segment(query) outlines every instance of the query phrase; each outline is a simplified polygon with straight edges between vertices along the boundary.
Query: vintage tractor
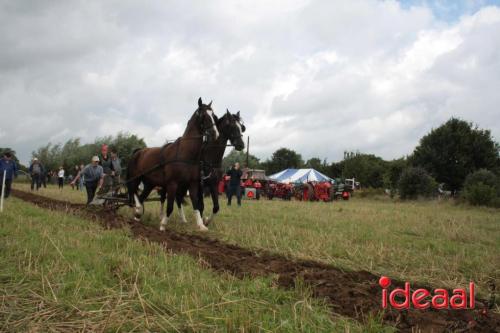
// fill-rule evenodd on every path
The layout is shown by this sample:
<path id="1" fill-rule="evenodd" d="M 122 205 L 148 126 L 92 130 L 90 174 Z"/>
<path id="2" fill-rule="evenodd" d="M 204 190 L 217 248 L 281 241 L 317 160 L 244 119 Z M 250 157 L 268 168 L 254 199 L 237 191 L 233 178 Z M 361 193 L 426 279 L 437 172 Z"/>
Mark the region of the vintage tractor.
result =
<path id="1" fill-rule="evenodd" d="M 333 192 L 333 198 L 336 200 L 342 199 L 345 200 L 349 200 L 353 193 L 353 191 L 356 185 L 356 182 L 352 179 L 347 179 L 343 181 L 339 178 L 338 178 L 334 180 L 333 188 L 332 186 Z"/>
<path id="2" fill-rule="evenodd" d="M 286 184 L 274 182 L 269 182 L 267 185 L 266 189 L 266 193 L 269 200 L 271 200 L 276 197 L 276 198 L 280 198 L 284 200 L 291 200 L 291 199 L 293 195 L 293 185 L 291 184 Z"/>
<path id="3" fill-rule="evenodd" d="M 267 178 L 265 174 L 265 170 L 251 169 L 246 168 L 243 169 L 242 182 L 242 193 L 244 194 L 244 198 L 251 199 L 255 199 L 259 200 L 262 194 L 263 190 L 267 183 Z"/>
<path id="4" fill-rule="evenodd" d="M 328 202 L 334 199 L 333 185 L 329 182 L 306 182 L 308 183 L 300 184 L 296 185 L 294 193 L 295 198 L 302 201 L 319 201 Z"/>

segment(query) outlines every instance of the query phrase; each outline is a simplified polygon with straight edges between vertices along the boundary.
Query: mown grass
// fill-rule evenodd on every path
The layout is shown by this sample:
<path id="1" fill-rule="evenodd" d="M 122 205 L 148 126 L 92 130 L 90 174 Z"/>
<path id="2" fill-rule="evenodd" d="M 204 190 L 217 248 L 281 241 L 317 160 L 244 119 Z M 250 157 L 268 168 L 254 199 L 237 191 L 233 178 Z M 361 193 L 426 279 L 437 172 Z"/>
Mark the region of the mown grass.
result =
<path id="1" fill-rule="evenodd" d="M 500 284 L 500 210 L 455 204 L 451 201 L 425 201 L 403 202 L 386 199 L 372 199 L 355 197 L 351 200 L 331 203 L 289 202 L 276 200 L 244 201 L 243 207 L 226 207 L 225 200 L 221 195 L 221 210 L 210 230 L 209 234 L 220 239 L 245 247 L 262 248 L 296 257 L 318 260 L 348 269 L 369 271 L 413 282 L 429 283 L 437 287 L 465 287 L 470 280 L 478 284 L 478 293 L 483 296 L 488 295 L 487 285 L 490 280 Z M 196 232 L 190 206 L 186 206 L 186 215 L 191 223 L 182 225 L 175 212 L 168 227 L 188 232 Z M 62 195 L 57 189 L 45 189 L 42 194 L 60 198 L 82 201 L 85 195 L 65 190 Z M 159 203 L 146 203 L 145 223 L 158 224 Z M 211 200 L 206 199 L 207 212 L 211 212 Z M 129 209 L 123 208 L 123 214 L 130 214 Z"/>
<path id="2" fill-rule="evenodd" d="M 340 318 L 332 318 L 328 308 L 317 300 L 311 298 L 306 287 L 288 291 L 274 287 L 273 277 L 241 280 L 205 269 L 203 263 L 189 256 L 168 254 L 158 245 L 131 239 L 127 230 L 104 230 L 97 224 L 62 213 L 45 210 L 11 197 L 6 203 L 6 210 L 0 217 L 0 331 L 11 332 L 125 331 L 130 332 L 158 331 L 181 332 L 298 332 L 357 332 L 391 330 L 380 326 L 374 318 L 365 326 Z"/>

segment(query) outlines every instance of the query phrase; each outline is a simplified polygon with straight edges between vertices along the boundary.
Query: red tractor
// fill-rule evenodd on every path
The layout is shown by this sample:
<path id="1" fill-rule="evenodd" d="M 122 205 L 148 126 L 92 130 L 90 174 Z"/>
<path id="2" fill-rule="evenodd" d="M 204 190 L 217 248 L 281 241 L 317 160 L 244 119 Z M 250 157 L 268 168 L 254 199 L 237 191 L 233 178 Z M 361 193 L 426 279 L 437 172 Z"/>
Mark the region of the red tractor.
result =
<path id="1" fill-rule="evenodd" d="M 332 184 L 329 182 L 308 182 L 295 187 L 295 196 L 298 200 L 305 201 L 319 201 L 328 202 L 333 200 L 334 196 L 334 192 Z"/>
<path id="2" fill-rule="evenodd" d="M 265 171 L 263 170 L 252 169 L 244 168 L 240 186 L 241 186 L 242 197 L 248 199 L 255 199 L 259 200 L 263 192 L 264 188 L 267 184 L 267 178 L 265 175 Z M 218 185 L 218 190 L 219 194 L 225 193 L 229 185 L 230 177 L 226 175 L 221 179 Z"/>
<path id="3" fill-rule="evenodd" d="M 293 195 L 293 185 L 273 182 L 269 182 L 266 191 L 268 199 L 271 200 L 276 197 L 285 200 L 291 200 L 291 199 Z"/>

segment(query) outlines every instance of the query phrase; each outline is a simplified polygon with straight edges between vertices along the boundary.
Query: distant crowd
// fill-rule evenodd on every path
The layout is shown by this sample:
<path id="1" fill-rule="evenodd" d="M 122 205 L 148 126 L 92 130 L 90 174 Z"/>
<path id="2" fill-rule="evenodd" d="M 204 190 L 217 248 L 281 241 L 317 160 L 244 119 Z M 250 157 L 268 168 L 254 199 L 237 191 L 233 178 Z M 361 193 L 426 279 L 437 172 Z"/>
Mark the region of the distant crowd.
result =
<path id="1" fill-rule="evenodd" d="M 31 179 L 31 191 L 38 191 L 41 187 L 46 188 L 48 184 L 57 184 L 61 191 L 65 185 L 69 185 L 75 190 L 83 191 L 85 187 L 87 194 L 87 203 L 90 203 L 94 199 L 95 193 L 102 189 L 106 191 L 111 191 L 120 181 L 122 170 L 121 162 L 116 151 L 110 149 L 104 144 L 101 148 L 101 153 L 92 157 L 90 163 L 86 165 L 82 164 L 76 165 L 68 171 L 62 165 L 56 170 L 47 170 L 44 165 L 37 157 L 33 158 L 29 167 L 29 175 Z M 10 195 L 12 180 L 18 175 L 18 168 L 10 152 L 6 152 L 0 160 L 0 192 L 2 189 L 4 170 L 5 172 L 5 191 L 4 195 L 7 199 Z"/>

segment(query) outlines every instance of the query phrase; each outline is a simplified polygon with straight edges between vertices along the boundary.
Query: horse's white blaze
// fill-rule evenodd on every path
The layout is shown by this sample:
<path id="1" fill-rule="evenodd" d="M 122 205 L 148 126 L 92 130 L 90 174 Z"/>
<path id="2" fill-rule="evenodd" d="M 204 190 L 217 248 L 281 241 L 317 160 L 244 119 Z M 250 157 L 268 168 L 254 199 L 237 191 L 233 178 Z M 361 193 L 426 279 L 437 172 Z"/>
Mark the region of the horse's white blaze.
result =
<path id="1" fill-rule="evenodd" d="M 181 220 L 183 223 L 187 223 L 187 220 L 185 216 L 184 210 L 182 204 L 180 207 L 180 212 Z"/>
<path id="2" fill-rule="evenodd" d="M 165 231 L 168 220 L 168 218 L 166 214 L 164 214 L 160 222 L 160 231 Z"/>
<path id="3" fill-rule="evenodd" d="M 207 231 L 208 229 L 203 223 L 203 221 L 201 217 L 200 211 L 199 210 L 195 210 L 194 213 L 196 218 L 196 222 L 198 227 L 201 231 Z"/>
<path id="4" fill-rule="evenodd" d="M 211 119 L 213 128 L 215 133 L 215 139 L 218 139 L 219 135 L 219 133 L 215 123 L 213 115 L 213 111 L 209 110 L 207 111 Z"/>
<path id="5" fill-rule="evenodd" d="M 241 135 L 242 137 L 242 132 L 243 134 L 242 129 L 242 128 L 239 122 L 237 120 L 236 124 L 239 130 L 240 137 Z"/>

